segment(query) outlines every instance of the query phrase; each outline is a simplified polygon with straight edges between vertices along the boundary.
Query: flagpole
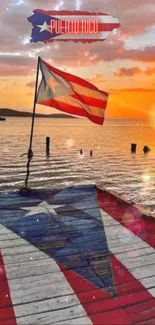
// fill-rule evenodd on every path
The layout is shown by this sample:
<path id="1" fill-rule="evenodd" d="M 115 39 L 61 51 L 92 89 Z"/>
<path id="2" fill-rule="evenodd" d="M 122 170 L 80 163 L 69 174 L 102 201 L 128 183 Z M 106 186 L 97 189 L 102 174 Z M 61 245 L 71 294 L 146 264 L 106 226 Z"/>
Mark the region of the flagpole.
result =
<path id="1" fill-rule="evenodd" d="M 33 157 L 32 146 L 33 138 L 34 128 L 35 112 L 36 106 L 37 94 L 37 90 L 39 75 L 39 71 L 40 57 L 38 57 L 37 68 L 36 80 L 35 87 L 34 99 L 33 110 L 32 120 L 31 127 L 30 140 L 29 147 L 27 155 L 28 160 L 27 163 L 27 171 L 25 181 L 25 188 L 23 189 L 28 189 L 28 182 L 30 171 L 30 163 Z"/>

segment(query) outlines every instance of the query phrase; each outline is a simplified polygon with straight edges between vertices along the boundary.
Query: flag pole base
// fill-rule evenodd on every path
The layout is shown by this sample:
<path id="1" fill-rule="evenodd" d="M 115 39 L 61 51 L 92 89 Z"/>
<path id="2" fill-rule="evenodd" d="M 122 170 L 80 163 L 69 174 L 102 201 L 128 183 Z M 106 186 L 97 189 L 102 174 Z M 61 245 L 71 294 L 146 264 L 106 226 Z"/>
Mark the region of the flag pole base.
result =
<path id="1" fill-rule="evenodd" d="M 32 191 L 32 189 L 30 187 L 24 186 L 20 188 L 19 191 L 21 193 L 27 193 Z"/>

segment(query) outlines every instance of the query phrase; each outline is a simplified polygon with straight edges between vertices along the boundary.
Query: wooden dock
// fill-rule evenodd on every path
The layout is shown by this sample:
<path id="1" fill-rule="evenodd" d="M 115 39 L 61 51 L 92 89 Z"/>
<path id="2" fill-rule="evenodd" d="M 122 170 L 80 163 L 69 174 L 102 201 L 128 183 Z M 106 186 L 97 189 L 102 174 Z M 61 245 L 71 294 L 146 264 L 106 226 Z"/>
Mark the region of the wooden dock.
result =
<path id="1" fill-rule="evenodd" d="M 93 185 L 53 190 L 34 191 L 20 194 L 20 192 L 0 193 L 0 325 L 81 325 L 127 325 L 131 324 L 138 325 L 155 325 L 155 219 L 136 206 L 111 193 L 100 189 Z"/>

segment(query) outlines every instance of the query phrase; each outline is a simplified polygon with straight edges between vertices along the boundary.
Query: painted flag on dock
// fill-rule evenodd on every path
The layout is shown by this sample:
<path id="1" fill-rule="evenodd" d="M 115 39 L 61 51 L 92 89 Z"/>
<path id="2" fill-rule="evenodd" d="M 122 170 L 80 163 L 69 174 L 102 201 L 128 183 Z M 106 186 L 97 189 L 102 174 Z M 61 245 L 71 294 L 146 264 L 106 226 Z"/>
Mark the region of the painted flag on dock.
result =
<path id="1" fill-rule="evenodd" d="M 90 185 L 54 190 L 48 190 L 34 191 L 30 193 L 0 193 L 0 312 L 0 325 L 52 324 L 67 325 L 79 324 L 84 325 L 137 325 L 154 325 L 155 315 L 155 288 L 154 284 L 155 274 L 155 219 L 145 215 L 134 206 L 118 199 L 114 195 Z"/>
<path id="2" fill-rule="evenodd" d="M 107 38 L 113 30 L 120 27 L 119 19 L 104 13 L 85 12 L 77 11 L 47 11 L 39 9 L 33 10 L 33 15 L 27 19 L 33 25 L 31 37 L 31 42 L 37 42 L 41 41 L 45 43 L 49 43 L 55 41 L 73 41 L 77 42 L 79 41 L 84 43 L 89 42 L 103 41 L 107 39 Z"/>
<path id="3" fill-rule="evenodd" d="M 53 107 L 59 110 L 70 114 L 79 116 L 86 117 L 93 122 L 97 124 L 102 125 L 104 121 L 104 117 L 105 111 L 107 105 L 108 97 L 108 93 L 100 90 L 95 86 L 87 81 L 74 75 L 65 72 L 57 69 L 41 59 L 40 60 L 40 68 L 42 75 L 42 79 L 38 90 L 37 99 L 37 103 L 43 105 Z"/>

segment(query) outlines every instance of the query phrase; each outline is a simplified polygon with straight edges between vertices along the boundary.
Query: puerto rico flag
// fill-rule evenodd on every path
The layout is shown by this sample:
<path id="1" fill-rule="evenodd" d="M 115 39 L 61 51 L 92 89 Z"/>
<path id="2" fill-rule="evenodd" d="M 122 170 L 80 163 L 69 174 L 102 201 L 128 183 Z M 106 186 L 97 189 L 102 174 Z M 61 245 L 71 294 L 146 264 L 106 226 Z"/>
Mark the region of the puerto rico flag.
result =
<path id="1" fill-rule="evenodd" d="M 38 90 L 36 102 L 39 104 L 52 107 L 69 114 L 86 117 L 93 122 L 97 124 L 102 125 L 104 121 L 104 115 L 107 104 L 108 97 L 108 93 L 100 90 L 95 86 L 87 81 L 83 79 L 57 69 L 47 63 L 40 58 L 39 61 L 40 70 L 42 74 L 42 79 Z"/>
<path id="2" fill-rule="evenodd" d="M 45 43 L 56 41 L 73 41 L 77 42 L 79 41 L 84 43 L 87 42 L 91 42 L 102 41 L 106 40 L 112 31 L 120 27 L 119 19 L 104 13 L 100 13 L 75 11 L 47 11 L 39 9 L 33 10 L 33 15 L 28 18 L 28 21 L 33 25 L 31 37 L 31 42 L 37 42 L 41 41 Z M 60 34 L 54 27 L 51 31 L 51 20 L 55 22 L 63 21 L 63 25 L 65 20 L 69 21 L 71 25 L 73 20 L 79 21 L 80 26 L 79 27 L 79 33 L 76 34 L 74 31 L 71 33 L 67 33 L 62 28 Z M 96 33 L 83 33 L 81 28 L 82 20 L 88 21 L 93 20 L 97 21 L 98 27 L 98 32 Z"/>
<path id="3" fill-rule="evenodd" d="M 54 190 L 43 190 L 20 194 L 16 193 L 0 193 L 0 325 L 41 325 L 45 324 L 74 325 L 155 325 L 155 286 L 154 282 L 155 276 L 155 218 L 144 215 L 142 211 L 126 202 L 122 201 L 112 194 L 90 185 Z"/>

